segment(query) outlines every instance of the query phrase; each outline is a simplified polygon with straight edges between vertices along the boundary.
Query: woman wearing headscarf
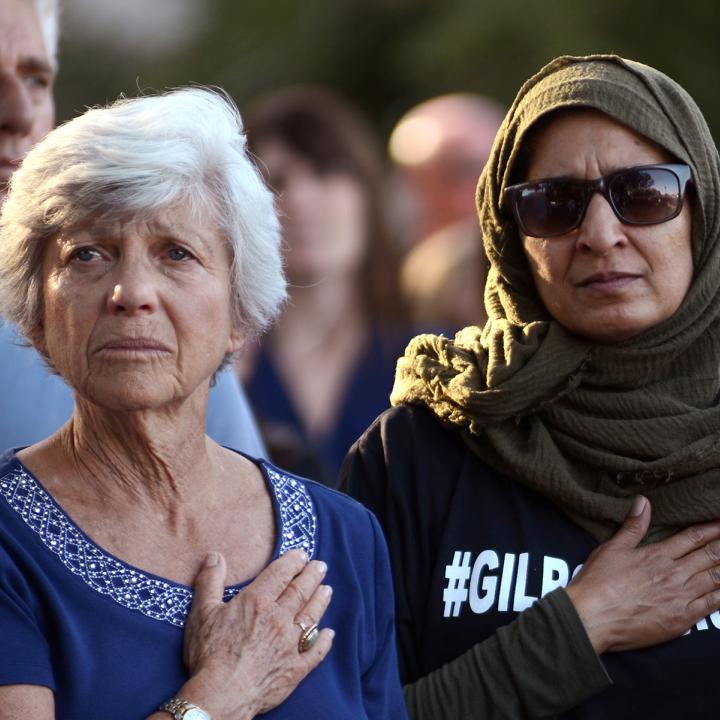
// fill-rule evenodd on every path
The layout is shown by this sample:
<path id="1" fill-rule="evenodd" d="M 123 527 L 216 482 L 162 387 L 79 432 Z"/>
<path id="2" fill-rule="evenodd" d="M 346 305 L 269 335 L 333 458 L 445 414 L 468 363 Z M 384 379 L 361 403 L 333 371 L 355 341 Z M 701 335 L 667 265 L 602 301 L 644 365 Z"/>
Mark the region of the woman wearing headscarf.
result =
<path id="1" fill-rule="evenodd" d="M 720 669 L 720 568 L 720 429 L 718 345 L 720 341 L 720 161 L 706 123 L 694 102 L 680 86 L 653 68 L 612 56 L 555 59 L 522 87 L 503 124 L 478 187 L 478 207 L 490 269 L 485 295 L 489 319 L 484 328 L 467 327 L 453 339 L 424 335 L 413 340 L 398 365 L 391 410 L 382 415 L 353 448 L 344 466 L 342 486 L 377 511 L 388 537 L 394 571 L 401 670 L 411 715 L 417 718 L 538 717 L 568 712 L 570 718 L 713 716 L 714 679 Z"/>

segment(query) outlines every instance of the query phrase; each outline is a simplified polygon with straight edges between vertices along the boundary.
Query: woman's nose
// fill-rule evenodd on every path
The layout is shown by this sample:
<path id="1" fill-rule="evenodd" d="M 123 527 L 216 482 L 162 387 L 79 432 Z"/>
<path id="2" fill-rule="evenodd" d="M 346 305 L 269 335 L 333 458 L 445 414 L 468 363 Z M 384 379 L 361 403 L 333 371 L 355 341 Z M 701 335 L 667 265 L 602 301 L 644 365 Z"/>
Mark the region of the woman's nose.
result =
<path id="1" fill-rule="evenodd" d="M 157 283 L 151 270 L 136 264 L 123 263 L 118 269 L 108 300 L 108 307 L 112 313 L 130 315 L 152 313 L 158 306 Z"/>
<path id="2" fill-rule="evenodd" d="M 627 244 L 628 240 L 625 231 L 625 226 L 618 218 L 607 200 L 600 194 L 596 193 L 591 198 L 582 223 L 578 231 L 577 240 L 578 247 L 582 250 L 599 254 L 605 254 L 613 248 Z"/>

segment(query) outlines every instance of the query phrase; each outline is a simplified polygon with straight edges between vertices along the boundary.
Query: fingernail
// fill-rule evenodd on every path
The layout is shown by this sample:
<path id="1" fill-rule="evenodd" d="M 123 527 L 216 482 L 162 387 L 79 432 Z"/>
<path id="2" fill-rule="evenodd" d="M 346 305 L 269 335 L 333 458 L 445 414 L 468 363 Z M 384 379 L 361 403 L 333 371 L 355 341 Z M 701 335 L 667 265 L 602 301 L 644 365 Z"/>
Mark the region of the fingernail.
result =
<path id="1" fill-rule="evenodd" d="M 647 499 L 643 496 L 640 495 L 635 498 L 629 511 L 628 516 L 632 517 L 636 517 L 641 515 L 647 503 Z"/>
<path id="2" fill-rule="evenodd" d="M 209 552 L 206 556 L 204 564 L 206 568 L 217 566 L 220 560 L 220 555 L 216 552 Z"/>
<path id="3" fill-rule="evenodd" d="M 308 560 L 309 560 L 308 556 L 306 552 L 300 549 L 299 554 L 300 552 L 300 557 L 303 563 L 307 564 Z"/>
<path id="4" fill-rule="evenodd" d="M 320 587 L 323 593 L 326 597 L 330 597 L 331 596 L 333 592 L 333 588 L 328 585 L 324 585 Z"/>
<path id="5" fill-rule="evenodd" d="M 319 574 L 324 575 L 327 571 L 327 566 L 325 562 L 321 561 L 316 561 L 316 568 Z"/>
<path id="6" fill-rule="evenodd" d="M 330 640 L 334 639 L 335 635 L 335 631 L 332 629 L 327 629 L 328 635 L 329 633 Z"/>

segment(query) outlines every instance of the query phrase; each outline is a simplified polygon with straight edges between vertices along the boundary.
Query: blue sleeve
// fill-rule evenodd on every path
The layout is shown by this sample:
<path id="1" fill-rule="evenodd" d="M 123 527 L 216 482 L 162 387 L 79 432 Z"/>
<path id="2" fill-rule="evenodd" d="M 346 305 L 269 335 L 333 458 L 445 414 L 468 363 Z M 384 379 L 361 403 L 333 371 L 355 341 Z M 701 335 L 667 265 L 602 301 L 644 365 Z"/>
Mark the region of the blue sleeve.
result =
<path id="1" fill-rule="evenodd" d="M 22 346 L 23 340 L 12 326 L 2 325 L 0 320 L 0 393 L 3 411 L 0 415 L 0 452 L 10 447 L 28 445 L 41 441 L 57 430 L 71 415 L 74 405 L 72 392 L 62 379 L 50 372 L 39 355 L 33 348 Z"/>
<path id="2" fill-rule="evenodd" d="M 402 720 L 408 716 L 403 697 L 399 674 L 395 633 L 394 614 L 394 595 L 387 546 L 378 522 L 372 514 L 368 512 L 372 525 L 374 556 L 374 605 L 374 618 L 375 654 L 364 671 L 362 679 L 364 704 L 368 717 L 373 719 Z"/>
<path id="3" fill-rule="evenodd" d="M 21 684 L 30 684 L 47 686 L 54 691 L 55 686 L 48 643 L 41 629 L 38 621 L 33 593 L 17 567 L 11 562 L 5 550 L 0 546 L 0 685 Z"/>
<path id="4" fill-rule="evenodd" d="M 267 453 L 242 386 L 232 369 L 218 373 L 215 385 L 210 389 L 207 416 L 207 432 L 210 437 L 221 445 L 243 452 L 255 458 L 267 458 Z"/>

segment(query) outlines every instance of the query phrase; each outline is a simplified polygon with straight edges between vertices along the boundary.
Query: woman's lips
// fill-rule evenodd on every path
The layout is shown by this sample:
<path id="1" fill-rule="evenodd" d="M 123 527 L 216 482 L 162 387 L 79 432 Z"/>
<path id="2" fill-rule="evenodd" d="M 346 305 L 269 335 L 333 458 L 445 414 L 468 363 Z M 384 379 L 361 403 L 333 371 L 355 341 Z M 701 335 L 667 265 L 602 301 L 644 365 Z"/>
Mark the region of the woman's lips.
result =
<path id="1" fill-rule="evenodd" d="M 579 287 L 600 294 L 611 294 L 620 291 L 641 277 L 640 274 L 621 272 L 599 272 L 591 275 L 585 278 L 576 285 Z"/>
<path id="2" fill-rule="evenodd" d="M 102 356 L 143 357 L 155 356 L 170 353 L 170 349 L 162 343 L 152 338 L 137 337 L 133 338 L 118 338 L 103 343 L 95 353 Z"/>

